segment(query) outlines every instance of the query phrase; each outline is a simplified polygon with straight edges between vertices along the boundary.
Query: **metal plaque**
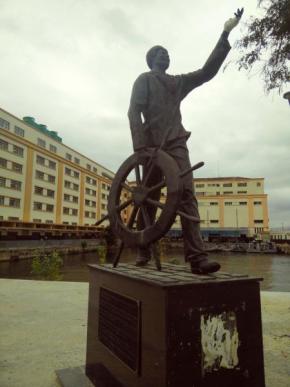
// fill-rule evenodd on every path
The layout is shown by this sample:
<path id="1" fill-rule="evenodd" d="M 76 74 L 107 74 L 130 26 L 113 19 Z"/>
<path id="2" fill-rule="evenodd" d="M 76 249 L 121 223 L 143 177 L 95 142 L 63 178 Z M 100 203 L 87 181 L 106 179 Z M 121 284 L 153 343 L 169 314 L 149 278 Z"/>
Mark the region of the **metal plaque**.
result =
<path id="1" fill-rule="evenodd" d="M 98 335 L 99 339 L 108 349 L 131 369 L 136 372 L 139 372 L 140 354 L 140 301 L 127 297 L 104 288 L 100 288 L 99 311 L 99 324 Z"/>

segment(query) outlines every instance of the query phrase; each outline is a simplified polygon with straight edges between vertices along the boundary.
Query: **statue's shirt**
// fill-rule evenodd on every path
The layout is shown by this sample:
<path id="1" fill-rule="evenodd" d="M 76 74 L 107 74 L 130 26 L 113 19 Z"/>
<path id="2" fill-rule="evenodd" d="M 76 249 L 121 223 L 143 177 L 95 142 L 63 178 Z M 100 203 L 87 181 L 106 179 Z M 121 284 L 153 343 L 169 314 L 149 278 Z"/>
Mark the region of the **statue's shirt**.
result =
<path id="1" fill-rule="evenodd" d="M 202 69 L 186 74 L 178 75 L 174 76 L 154 71 L 150 71 L 142 74 L 137 78 L 133 86 L 130 104 L 129 113 L 130 126 L 132 133 L 133 141 L 135 145 L 154 146 L 159 146 L 168 130 L 168 135 L 165 142 L 170 142 L 182 137 L 189 138 L 190 132 L 186 131 L 182 124 L 182 119 L 180 111 L 180 106 L 181 102 L 190 91 L 211 79 L 218 71 L 225 58 L 230 50 L 230 46 L 225 33 L 223 33 L 216 46 Z M 130 115 L 135 112 L 141 112 L 143 117 L 143 122 L 142 129 L 135 127 L 134 120 L 130 119 Z"/>

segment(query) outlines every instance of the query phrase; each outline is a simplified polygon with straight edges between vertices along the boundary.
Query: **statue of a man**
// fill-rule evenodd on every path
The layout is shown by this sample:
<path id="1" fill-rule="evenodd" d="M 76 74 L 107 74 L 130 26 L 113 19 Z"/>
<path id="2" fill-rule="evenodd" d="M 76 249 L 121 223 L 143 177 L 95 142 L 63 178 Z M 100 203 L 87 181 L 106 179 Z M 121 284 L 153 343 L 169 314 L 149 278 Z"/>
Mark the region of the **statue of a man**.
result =
<path id="1" fill-rule="evenodd" d="M 159 147 L 162 143 L 165 134 L 166 141 L 162 149 L 174 158 L 181 171 L 190 168 L 190 162 L 186 142 L 191 133 L 185 130 L 182 124 L 180 109 L 180 104 L 187 94 L 197 87 L 210 80 L 216 75 L 231 48 L 228 40 L 229 32 L 238 24 L 244 9 L 238 9 L 234 16 L 225 23 L 223 32 L 210 56 L 202 68 L 196 71 L 185 74 L 173 76 L 166 73 L 170 62 L 167 50 L 161 46 L 154 46 L 147 53 L 146 58 L 150 71 L 142 74 L 137 78 L 133 86 L 129 110 L 128 114 L 133 143 L 134 151 L 138 151 L 147 147 Z M 190 262 L 192 273 L 201 274 L 216 272 L 220 269 L 220 265 L 216 262 L 209 260 L 202 241 L 199 224 L 182 217 L 181 221 L 184 241 L 185 260 Z M 183 195 L 179 209 L 192 216 L 199 217 L 197 201 L 194 192 L 192 174 L 187 174 L 183 179 Z M 139 249 L 136 265 L 143 266 L 150 260 L 150 246 Z M 156 169 L 149 178 L 148 185 L 153 185 L 160 181 L 159 173 Z M 152 222 L 155 215 L 155 210 L 151 208 L 149 214 Z M 143 219 L 139 217 L 136 225 L 141 224 Z"/>

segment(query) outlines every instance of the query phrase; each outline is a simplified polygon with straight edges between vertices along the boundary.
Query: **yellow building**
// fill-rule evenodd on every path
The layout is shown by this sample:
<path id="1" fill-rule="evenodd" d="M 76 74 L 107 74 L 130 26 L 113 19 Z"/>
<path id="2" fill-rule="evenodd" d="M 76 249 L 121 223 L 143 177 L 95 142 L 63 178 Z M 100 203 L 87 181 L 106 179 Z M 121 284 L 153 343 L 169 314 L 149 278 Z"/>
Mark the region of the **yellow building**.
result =
<path id="1" fill-rule="evenodd" d="M 268 204 L 267 194 L 264 193 L 264 178 L 230 177 L 221 177 L 217 178 L 198 178 L 194 179 L 194 185 L 200 214 L 202 234 L 205 236 L 211 235 L 230 236 L 240 235 L 251 236 L 263 233 L 269 231 Z M 180 221 L 178 218 L 172 228 L 180 228 Z"/>
<path id="2" fill-rule="evenodd" d="M 109 191 L 114 173 L 101 165 L 63 144 L 61 139 L 56 132 L 48 130 L 45 125 L 37 124 L 32 117 L 26 117 L 22 120 L 5 111 L 0 108 L 0 220 L 17 220 L 27 222 L 79 225 L 92 225 L 102 216 L 106 214 L 107 202 Z"/>

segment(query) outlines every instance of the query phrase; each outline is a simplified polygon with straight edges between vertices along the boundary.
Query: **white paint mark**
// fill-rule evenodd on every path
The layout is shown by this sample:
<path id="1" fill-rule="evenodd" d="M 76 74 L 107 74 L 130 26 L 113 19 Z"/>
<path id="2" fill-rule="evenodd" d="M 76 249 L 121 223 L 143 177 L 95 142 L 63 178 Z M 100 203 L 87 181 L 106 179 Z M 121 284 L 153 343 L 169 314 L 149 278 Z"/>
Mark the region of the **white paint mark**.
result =
<path id="1" fill-rule="evenodd" d="M 235 312 L 230 311 L 228 312 L 224 312 L 220 314 L 205 314 L 201 315 L 201 340 L 203 355 L 203 369 L 207 372 L 215 371 L 221 368 L 232 369 L 239 365 L 238 355 L 239 339 L 236 316 Z"/>

